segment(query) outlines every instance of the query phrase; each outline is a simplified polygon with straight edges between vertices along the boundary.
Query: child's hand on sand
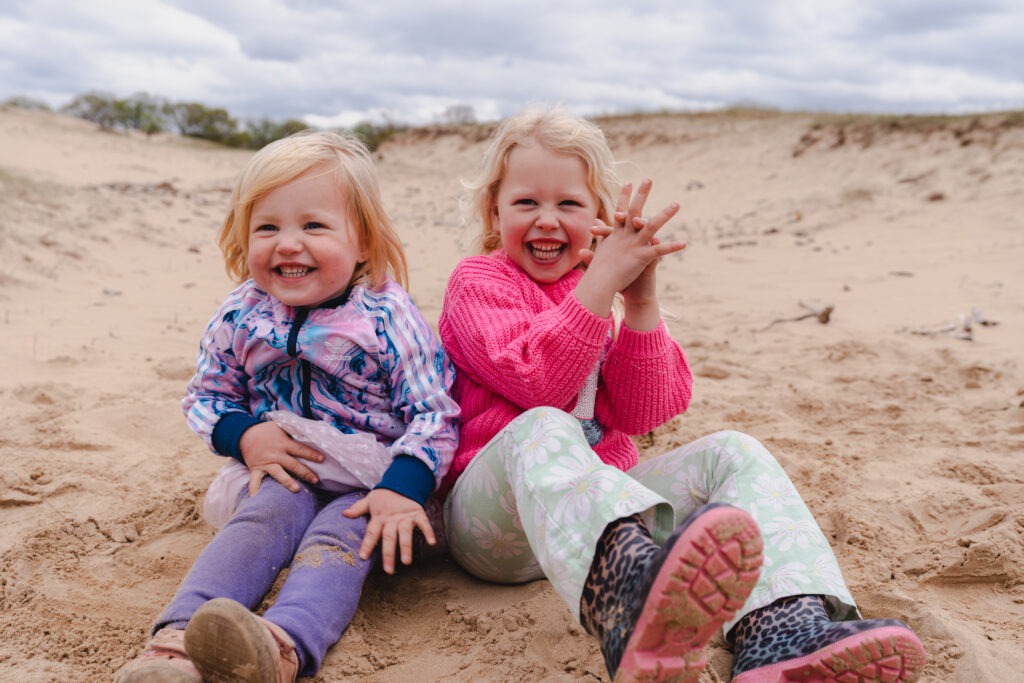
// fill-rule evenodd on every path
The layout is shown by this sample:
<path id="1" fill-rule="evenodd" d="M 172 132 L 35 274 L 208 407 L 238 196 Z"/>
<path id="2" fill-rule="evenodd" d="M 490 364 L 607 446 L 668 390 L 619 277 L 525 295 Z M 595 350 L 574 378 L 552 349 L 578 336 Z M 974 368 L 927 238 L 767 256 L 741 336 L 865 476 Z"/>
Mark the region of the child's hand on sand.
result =
<path id="1" fill-rule="evenodd" d="M 432 546 L 436 544 L 436 537 L 423 507 L 415 501 L 389 489 L 378 488 L 371 491 L 342 513 L 352 519 L 369 513 L 370 519 L 358 553 L 361 560 L 368 560 L 375 545 L 380 542 L 383 568 L 386 573 L 393 574 L 395 570 L 396 544 L 398 548 L 402 564 L 411 565 L 413 558 L 413 536 L 416 528 L 422 532 L 428 544 Z"/>
<path id="2" fill-rule="evenodd" d="M 250 471 L 249 496 L 255 495 L 264 476 L 270 476 L 295 494 L 300 490 L 300 486 L 289 474 L 311 484 L 316 484 L 319 480 L 316 474 L 301 462 L 305 460 L 320 463 L 325 458 L 320 452 L 296 441 L 274 422 L 261 422 L 245 430 L 240 440 L 239 444 L 245 463 Z"/>

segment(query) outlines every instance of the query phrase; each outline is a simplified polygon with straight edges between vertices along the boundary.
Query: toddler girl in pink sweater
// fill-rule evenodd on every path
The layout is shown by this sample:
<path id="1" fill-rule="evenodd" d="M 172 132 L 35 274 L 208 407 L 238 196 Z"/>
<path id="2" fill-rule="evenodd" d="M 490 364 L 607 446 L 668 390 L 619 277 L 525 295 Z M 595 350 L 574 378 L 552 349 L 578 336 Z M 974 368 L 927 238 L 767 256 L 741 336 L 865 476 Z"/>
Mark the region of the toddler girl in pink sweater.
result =
<path id="1" fill-rule="evenodd" d="M 563 110 L 529 109 L 506 121 L 498 130 L 474 185 L 474 209 L 483 224 L 482 255 L 463 259 L 451 275 L 439 323 L 439 335 L 457 370 L 453 392 L 462 409 L 462 437 L 445 483 L 445 529 L 451 553 L 463 568 L 482 579 L 508 583 L 547 578 L 585 628 L 599 639 L 607 667 L 615 681 L 696 681 L 705 665 L 704 647 L 720 627 L 734 650 L 734 682 L 782 681 L 798 670 L 813 680 L 858 680 L 915 681 L 925 656 L 914 633 L 898 620 L 861 620 L 828 543 L 788 477 L 765 447 L 747 434 L 720 431 L 642 464 L 630 436 L 651 431 L 688 407 L 692 379 L 684 354 L 661 319 L 655 284 L 659 258 L 685 248 L 683 243 L 659 240 L 658 232 L 679 209 L 674 203 L 649 218 L 642 214 L 652 183 L 620 186 L 605 138 L 596 126 Z"/>

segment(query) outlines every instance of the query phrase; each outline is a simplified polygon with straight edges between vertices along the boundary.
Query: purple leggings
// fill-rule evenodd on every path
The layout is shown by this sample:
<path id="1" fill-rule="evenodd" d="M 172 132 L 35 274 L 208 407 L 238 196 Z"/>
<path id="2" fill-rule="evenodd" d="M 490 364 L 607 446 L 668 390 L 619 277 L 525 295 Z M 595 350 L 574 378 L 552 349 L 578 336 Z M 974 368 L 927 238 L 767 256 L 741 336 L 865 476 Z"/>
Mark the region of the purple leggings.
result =
<path id="1" fill-rule="evenodd" d="M 367 526 L 367 518 L 348 519 L 341 512 L 366 495 L 366 490 L 334 495 L 312 490 L 304 485 L 300 493 L 292 493 L 268 476 L 254 497 L 243 493 L 235 514 L 202 551 L 152 631 L 168 626 L 183 629 L 197 609 L 210 599 L 221 597 L 231 598 L 252 610 L 258 606 L 283 568 L 291 566 L 275 602 L 263 616 L 285 630 L 295 641 L 302 676 L 312 676 L 318 671 L 328 648 L 338 640 L 355 613 L 364 582 L 379 553 L 364 562 L 356 555 Z"/>

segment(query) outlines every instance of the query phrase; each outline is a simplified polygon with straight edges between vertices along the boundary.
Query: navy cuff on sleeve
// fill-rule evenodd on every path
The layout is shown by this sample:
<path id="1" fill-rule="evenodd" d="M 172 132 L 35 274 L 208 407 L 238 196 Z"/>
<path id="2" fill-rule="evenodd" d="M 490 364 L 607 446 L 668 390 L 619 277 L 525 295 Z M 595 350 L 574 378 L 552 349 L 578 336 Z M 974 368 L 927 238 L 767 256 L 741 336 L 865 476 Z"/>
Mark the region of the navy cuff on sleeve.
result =
<path id="1" fill-rule="evenodd" d="M 392 462 L 384 474 L 382 480 L 374 488 L 382 488 L 394 491 L 423 505 L 435 488 L 435 480 L 432 472 L 427 464 L 414 456 L 406 454 L 399 454 L 394 457 Z"/>
<path id="2" fill-rule="evenodd" d="M 240 448 L 240 440 L 243 433 L 250 427 L 258 424 L 260 420 L 246 413 L 238 412 L 230 412 L 223 415 L 214 427 L 211 437 L 212 444 L 218 453 L 235 459 L 245 464 Z"/>

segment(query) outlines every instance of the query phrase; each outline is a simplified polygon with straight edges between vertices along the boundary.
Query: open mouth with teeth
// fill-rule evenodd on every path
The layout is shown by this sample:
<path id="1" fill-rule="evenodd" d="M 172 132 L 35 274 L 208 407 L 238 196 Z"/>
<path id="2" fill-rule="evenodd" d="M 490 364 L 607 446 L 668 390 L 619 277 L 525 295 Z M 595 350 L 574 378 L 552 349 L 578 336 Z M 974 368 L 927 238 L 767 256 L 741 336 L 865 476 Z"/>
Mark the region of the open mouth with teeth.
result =
<path id="1" fill-rule="evenodd" d="M 526 245 L 529 252 L 534 259 L 541 262 L 549 262 L 557 260 L 567 247 L 564 243 L 549 241 L 537 241 L 531 242 Z"/>
<path id="2" fill-rule="evenodd" d="M 300 278 L 311 272 L 313 268 L 302 266 L 280 266 L 274 269 L 277 274 L 286 279 Z"/>

